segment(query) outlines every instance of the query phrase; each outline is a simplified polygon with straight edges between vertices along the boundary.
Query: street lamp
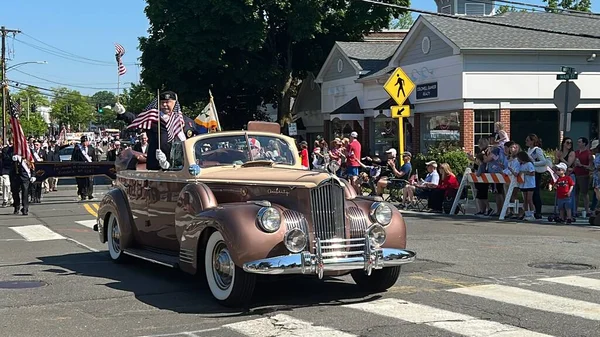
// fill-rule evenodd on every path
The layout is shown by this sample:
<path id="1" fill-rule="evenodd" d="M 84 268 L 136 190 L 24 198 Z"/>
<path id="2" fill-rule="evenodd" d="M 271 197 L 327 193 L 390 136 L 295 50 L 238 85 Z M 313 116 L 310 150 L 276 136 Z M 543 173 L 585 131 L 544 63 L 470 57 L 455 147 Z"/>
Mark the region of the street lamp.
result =
<path id="1" fill-rule="evenodd" d="M 19 66 L 27 64 L 46 64 L 49 62 L 45 61 L 29 61 L 27 62 L 22 62 L 11 66 L 6 69 L 6 71 L 8 71 Z"/>

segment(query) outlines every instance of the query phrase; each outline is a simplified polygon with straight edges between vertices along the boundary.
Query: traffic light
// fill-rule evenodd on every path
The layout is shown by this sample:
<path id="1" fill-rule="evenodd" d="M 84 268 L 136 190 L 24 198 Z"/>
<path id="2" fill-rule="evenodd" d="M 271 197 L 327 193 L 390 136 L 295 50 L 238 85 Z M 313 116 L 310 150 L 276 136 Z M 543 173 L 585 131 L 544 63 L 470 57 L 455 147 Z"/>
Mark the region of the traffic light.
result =
<path id="1" fill-rule="evenodd" d="M 32 113 L 35 113 L 37 109 L 37 107 L 35 103 L 31 104 L 31 105 L 30 109 Z"/>
<path id="2" fill-rule="evenodd" d="M 97 104 L 97 112 L 99 113 L 103 113 L 103 109 L 101 105 L 102 104 Z"/>

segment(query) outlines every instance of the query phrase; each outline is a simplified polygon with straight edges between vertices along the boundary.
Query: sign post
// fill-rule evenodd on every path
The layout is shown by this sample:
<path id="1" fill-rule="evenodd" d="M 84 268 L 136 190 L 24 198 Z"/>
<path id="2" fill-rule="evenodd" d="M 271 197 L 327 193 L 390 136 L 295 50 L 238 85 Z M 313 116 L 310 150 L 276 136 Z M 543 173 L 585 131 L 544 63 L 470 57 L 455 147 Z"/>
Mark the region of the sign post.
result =
<path id="1" fill-rule="evenodd" d="M 399 153 L 403 153 L 405 148 L 404 139 L 404 130 L 403 119 L 410 116 L 410 106 L 404 104 L 409 95 L 414 91 L 415 85 L 412 81 L 400 67 L 397 67 L 384 85 L 385 90 L 398 105 L 391 107 L 391 112 L 392 118 L 398 118 L 399 149 Z"/>
<path id="2" fill-rule="evenodd" d="M 569 132 L 571 127 L 571 112 L 576 108 L 580 101 L 581 92 L 579 88 L 575 83 L 569 80 L 573 80 L 578 79 L 578 74 L 575 70 L 575 68 L 563 66 L 561 69 L 562 74 L 558 74 L 556 78 L 562 81 L 556 89 L 555 88 L 553 101 L 559 112 L 559 143 L 561 142 L 565 132 Z"/>

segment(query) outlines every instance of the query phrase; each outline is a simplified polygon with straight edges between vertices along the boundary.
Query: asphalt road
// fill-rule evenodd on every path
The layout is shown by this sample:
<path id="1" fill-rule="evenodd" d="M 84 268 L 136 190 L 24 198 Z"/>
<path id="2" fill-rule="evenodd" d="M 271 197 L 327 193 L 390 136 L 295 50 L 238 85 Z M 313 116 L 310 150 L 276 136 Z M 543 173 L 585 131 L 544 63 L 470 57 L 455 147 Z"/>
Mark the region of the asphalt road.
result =
<path id="1" fill-rule="evenodd" d="M 408 246 L 419 253 L 419 261 L 405 267 L 398 283 L 386 293 L 360 294 L 348 277 L 318 281 L 313 278 L 301 278 L 262 283 L 256 291 L 252 308 L 241 311 L 224 309 L 214 303 L 202 281 L 174 270 L 140 261 L 122 265 L 112 264 L 92 227 L 97 201 L 77 203 L 74 186 L 59 186 L 61 191 L 47 194 L 42 204 L 31 206 L 30 216 L 13 216 L 11 208 L 0 209 L 0 336 L 36 337 L 41 336 L 197 336 L 416 336 L 600 336 L 600 272 L 596 269 L 600 263 L 600 228 L 527 223 L 497 222 L 466 217 L 423 216 L 407 215 L 409 231 Z M 97 191 L 98 198 L 107 187 L 102 185 Z"/>

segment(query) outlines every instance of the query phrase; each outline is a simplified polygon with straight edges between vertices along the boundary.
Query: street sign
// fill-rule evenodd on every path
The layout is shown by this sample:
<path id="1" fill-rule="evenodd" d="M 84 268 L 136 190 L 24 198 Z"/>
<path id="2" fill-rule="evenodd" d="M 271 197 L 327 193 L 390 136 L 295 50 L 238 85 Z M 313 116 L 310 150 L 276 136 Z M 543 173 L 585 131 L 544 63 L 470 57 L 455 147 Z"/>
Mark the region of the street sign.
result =
<path id="1" fill-rule="evenodd" d="M 573 82 L 563 82 L 554 90 L 554 99 L 553 101 L 560 113 L 565 113 L 572 112 L 576 108 L 580 101 L 580 97 L 581 93 L 580 88 Z M 568 97 L 567 94 L 567 85 L 568 87 Z"/>
<path id="2" fill-rule="evenodd" d="M 574 72 L 576 73 L 572 73 L 558 74 L 556 78 L 558 80 L 569 80 L 578 79 L 578 73 Z"/>
<path id="3" fill-rule="evenodd" d="M 561 68 L 561 72 L 566 73 L 573 73 L 575 72 L 575 68 L 571 67 L 563 66 Z"/>
<path id="4" fill-rule="evenodd" d="M 405 105 L 401 106 L 391 106 L 391 114 L 392 118 L 409 117 L 410 117 L 410 106 L 408 105 Z"/>
<path id="5" fill-rule="evenodd" d="M 288 126 L 288 135 L 291 136 L 296 136 L 297 134 L 297 124 L 295 123 L 290 123 Z"/>
<path id="6" fill-rule="evenodd" d="M 415 88 L 415 85 L 412 81 L 404 72 L 399 66 L 395 70 L 384 85 L 385 91 L 396 101 L 398 105 L 403 105 L 406 100 Z"/>

